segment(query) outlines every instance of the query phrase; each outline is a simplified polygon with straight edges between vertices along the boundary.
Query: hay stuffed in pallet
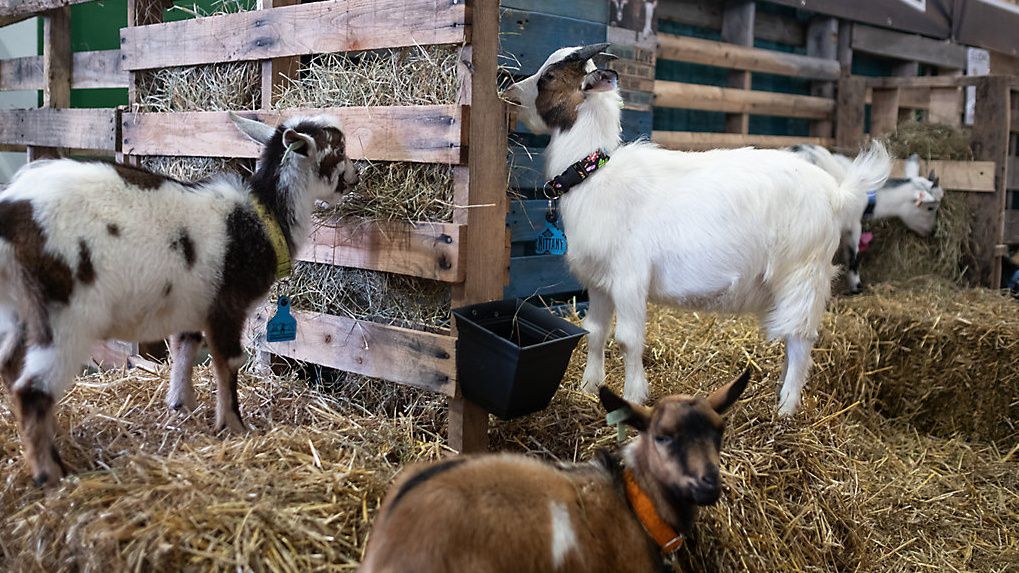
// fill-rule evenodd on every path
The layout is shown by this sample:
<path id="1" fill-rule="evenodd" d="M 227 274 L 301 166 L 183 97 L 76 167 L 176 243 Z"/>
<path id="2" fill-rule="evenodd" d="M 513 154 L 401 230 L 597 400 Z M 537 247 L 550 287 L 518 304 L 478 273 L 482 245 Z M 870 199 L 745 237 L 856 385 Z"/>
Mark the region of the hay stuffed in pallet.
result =
<path id="1" fill-rule="evenodd" d="M 861 268 L 864 282 L 871 283 L 932 278 L 945 279 L 962 285 L 967 261 L 971 253 L 972 214 L 963 192 L 947 192 L 941 204 L 934 233 L 929 237 L 921 237 L 910 231 L 898 220 L 887 220 L 865 223 L 865 227 L 874 233 L 874 242 L 863 256 Z M 893 157 L 906 158 L 915 153 L 923 160 L 973 160 L 968 133 L 945 125 L 904 122 L 885 140 Z"/>
<path id="2" fill-rule="evenodd" d="M 781 345 L 762 340 L 753 321 L 651 308 L 645 361 L 653 399 L 672 392 L 704 393 L 750 364 L 757 373 L 746 398 L 731 411 L 723 454 L 724 493 L 720 503 L 700 513 L 696 537 L 681 556 L 691 571 L 1014 572 L 1019 554 L 1019 453 L 982 440 L 931 436 L 918 430 L 916 417 L 889 417 L 877 400 L 890 384 L 942 383 L 946 389 L 980 395 L 1000 383 L 1016 384 L 1016 362 L 1000 360 L 1002 349 L 961 340 L 952 353 L 974 371 L 997 368 L 995 379 L 970 375 L 968 388 L 959 368 L 907 376 L 915 358 L 885 351 L 897 347 L 932 352 L 909 337 L 939 332 L 943 323 L 969 324 L 986 338 L 1010 338 L 1015 331 L 1012 308 L 969 291 L 947 289 L 921 294 L 893 291 L 841 301 L 826 319 L 825 335 L 815 354 L 818 367 L 805 392 L 804 412 L 791 422 L 775 417 L 775 384 L 781 372 Z M 167 413 L 162 403 L 168 373 L 85 377 L 64 402 L 58 420 L 72 438 L 59 444 L 78 474 L 47 495 L 35 490 L 22 467 L 11 414 L 0 415 L 0 461 L 9 469 L 0 488 L 0 569 L 15 571 L 74 570 L 349 571 L 355 569 L 380 498 L 393 474 L 410 461 L 443 456 L 444 398 L 355 376 L 339 379 L 330 393 L 290 378 L 242 376 L 241 407 L 254 431 L 245 436 L 212 436 L 211 380 L 208 369 L 199 370 L 199 411 L 183 420 Z M 563 460 L 587 460 L 596 448 L 614 446 L 614 437 L 593 397 L 575 391 L 585 363 L 580 349 L 571 363 L 566 382 L 548 410 L 516 421 L 495 423 L 492 447 Z M 623 364 L 613 348 L 607 361 L 608 383 L 619 389 Z M 943 331 L 946 337 L 961 336 L 954 326 Z"/>

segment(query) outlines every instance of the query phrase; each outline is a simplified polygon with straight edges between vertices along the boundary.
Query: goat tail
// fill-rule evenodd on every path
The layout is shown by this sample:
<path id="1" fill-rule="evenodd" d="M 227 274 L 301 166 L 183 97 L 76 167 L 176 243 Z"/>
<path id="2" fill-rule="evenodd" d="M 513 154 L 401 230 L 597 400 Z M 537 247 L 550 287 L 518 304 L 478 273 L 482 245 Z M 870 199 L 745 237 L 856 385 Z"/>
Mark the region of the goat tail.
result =
<path id="1" fill-rule="evenodd" d="M 891 158 L 884 144 L 878 141 L 874 140 L 867 149 L 858 154 L 854 161 L 845 171 L 844 179 L 839 180 L 838 195 L 835 206 L 837 212 L 841 215 L 847 214 L 848 210 L 858 208 L 865 200 L 867 192 L 880 188 L 887 180 L 890 174 L 892 163 Z M 817 154 L 819 159 L 826 155 L 835 163 L 830 154 Z M 819 165 L 827 171 L 827 167 Z"/>

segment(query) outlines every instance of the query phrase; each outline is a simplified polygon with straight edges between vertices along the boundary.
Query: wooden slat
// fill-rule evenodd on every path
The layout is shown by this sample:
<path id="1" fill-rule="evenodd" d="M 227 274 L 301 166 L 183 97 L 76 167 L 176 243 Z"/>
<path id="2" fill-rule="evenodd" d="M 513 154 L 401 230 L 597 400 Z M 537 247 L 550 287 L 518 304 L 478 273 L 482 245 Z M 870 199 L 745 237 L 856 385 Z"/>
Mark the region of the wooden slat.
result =
<path id="1" fill-rule="evenodd" d="M 76 4 L 87 2 L 92 0 L 0 0 L 0 27 L 33 17 L 42 12 Z"/>
<path id="2" fill-rule="evenodd" d="M 430 0 L 328 0 L 321 2 L 121 29 L 122 68 L 132 70 L 234 61 L 271 59 L 285 56 L 435 44 L 460 44 L 466 40 L 465 3 Z"/>
<path id="3" fill-rule="evenodd" d="M 983 78 L 988 76 L 951 76 L 944 75 L 940 76 L 902 77 L 870 77 L 862 78 L 868 87 L 877 88 L 925 88 L 958 87 L 976 85 Z M 1012 83 L 1017 82 L 1015 78 L 1008 77 L 1007 82 Z"/>
<path id="4" fill-rule="evenodd" d="M 72 78 L 71 88 L 76 89 L 103 88 L 122 88 L 128 86 L 128 73 L 119 69 L 120 50 L 107 50 L 105 51 L 77 52 L 72 55 Z M 43 90 L 43 56 L 31 56 L 29 57 L 0 60 L 0 91 L 23 90 Z"/>
<path id="5" fill-rule="evenodd" d="M 1019 244 L 1019 210 L 1010 210 L 1012 209 L 1004 211 L 1004 235 L 1003 242 L 1010 245 L 1014 245 Z"/>
<path id="6" fill-rule="evenodd" d="M 298 260 L 401 274 L 454 283 L 464 280 L 464 271 L 461 263 L 462 245 L 460 237 L 464 229 L 462 225 L 439 223 L 368 223 L 357 221 L 343 221 L 336 225 L 317 224 L 306 246 L 296 255 Z"/>
<path id="7" fill-rule="evenodd" d="M 1007 174 L 1007 187 L 1012 190 L 1019 190 L 1019 157 L 1012 156 L 1008 159 Z"/>
<path id="8" fill-rule="evenodd" d="M 286 85 L 289 80 L 297 78 L 300 65 L 300 56 L 289 56 L 262 61 L 261 80 L 261 109 L 266 110 L 273 109 L 274 98 L 280 91 L 281 87 Z M 301 4 L 300 0 L 258 0 L 258 9 L 263 10 Z"/>
<path id="9" fill-rule="evenodd" d="M 756 3 L 752 0 L 725 0 L 722 18 L 721 37 L 723 41 L 742 46 L 749 47 L 753 46 L 754 21 L 756 12 Z M 749 114 L 744 113 L 726 115 L 726 131 L 732 133 L 746 134 L 749 130 Z M 746 71 L 730 71 L 728 85 L 732 88 L 747 90 L 751 88 L 751 73 Z"/>
<path id="10" fill-rule="evenodd" d="M 264 339 L 265 325 L 275 311 L 275 307 L 264 307 L 257 310 L 247 323 L 248 338 L 258 349 L 289 358 L 368 376 L 376 377 L 452 396 L 455 391 L 455 339 L 451 337 L 342 317 L 301 311 L 292 311 L 297 321 L 297 336 L 295 341 L 270 343 Z"/>
<path id="11" fill-rule="evenodd" d="M 966 50 L 964 46 L 945 41 L 934 40 L 917 35 L 857 24 L 854 28 L 852 43 L 853 48 L 862 52 L 903 60 L 910 60 L 934 65 L 945 68 L 966 69 Z"/>
<path id="12" fill-rule="evenodd" d="M 545 227 L 545 219 L 549 203 L 545 200 L 536 199 L 534 200 L 515 200 L 511 203 L 509 213 L 507 217 L 507 225 L 513 243 L 532 242 L 536 240 L 538 235 Z"/>
<path id="13" fill-rule="evenodd" d="M 839 79 L 840 69 L 838 62 L 819 58 L 742 46 L 690 37 L 665 34 L 659 34 L 658 58 L 743 70 L 812 79 L 835 80 Z"/>
<path id="14" fill-rule="evenodd" d="M 928 161 L 921 159 L 921 175 L 926 176 L 933 169 L 939 178 L 943 189 L 956 191 L 985 192 L 995 192 L 995 163 L 988 161 L 963 161 L 941 160 Z M 904 173 L 904 160 L 896 160 L 893 164 L 892 177 L 902 177 Z"/>
<path id="15" fill-rule="evenodd" d="M 361 107 L 314 109 L 289 109 L 282 111 L 239 112 L 244 116 L 274 125 L 282 118 L 304 115 L 330 114 L 338 117 L 346 136 L 348 157 L 360 159 L 445 163 L 460 163 L 462 156 L 463 107 L 454 105 L 429 105 L 425 106 Z M 226 112 L 171 112 L 167 113 L 123 113 L 123 152 L 135 155 L 204 156 L 225 157 L 257 157 L 261 148 L 236 129 Z"/>
<path id="16" fill-rule="evenodd" d="M 778 148 L 801 144 L 811 144 L 831 147 L 835 144 L 833 138 L 754 135 L 748 135 L 720 133 L 685 132 L 671 131 L 653 131 L 652 140 L 665 148 L 691 151 L 721 148 L 734 148 L 748 146 L 767 148 Z"/>
<path id="17" fill-rule="evenodd" d="M 533 296 L 560 294 L 578 292 L 585 288 L 569 273 L 563 256 L 553 255 L 536 255 L 532 256 L 515 257 L 510 260 L 510 283 L 506 287 L 503 294 L 504 298 L 525 298 Z"/>
<path id="18" fill-rule="evenodd" d="M 872 96 L 871 121 L 871 128 L 870 132 L 873 137 L 879 137 L 894 132 L 899 122 L 899 92 L 898 88 L 886 89 L 880 89 L 874 88 Z"/>
<path id="19" fill-rule="evenodd" d="M 671 0 L 657 3 L 655 17 L 671 20 L 698 27 L 719 30 L 722 24 L 722 2 L 718 0 Z M 763 40 L 799 46 L 805 43 L 805 31 L 803 25 L 795 19 L 762 11 L 755 15 L 754 30 L 754 37 Z"/>
<path id="20" fill-rule="evenodd" d="M 839 80 L 837 87 L 836 140 L 838 147 L 844 149 L 854 149 L 863 143 L 865 123 L 865 113 L 866 109 L 865 100 L 867 91 L 863 79 L 855 77 L 847 77 Z"/>
<path id="21" fill-rule="evenodd" d="M 939 88 L 931 89 L 930 96 L 929 121 L 932 123 L 939 123 L 948 125 L 956 128 L 961 127 L 963 107 L 963 94 L 961 88 L 953 87 L 951 88 Z"/>
<path id="22" fill-rule="evenodd" d="M 655 80 L 655 103 L 657 107 L 668 107 L 710 111 L 816 119 L 824 119 L 831 118 L 835 110 L 835 100 L 818 97 L 718 87 L 714 86 Z"/>
<path id="23" fill-rule="evenodd" d="M 117 131 L 117 109 L 36 109 L 32 110 L 0 110 L 0 142 L 10 144 L 28 145 L 57 148 L 67 148 L 93 150 L 116 150 L 118 142 Z"/>
<path id="24" fill-rule="evenodd" d="M 828 60 L 837 65 L 838 51 L 838 22 L 835 18 L 816 16 L 808 23 L 807 56 Z M 811 96 L 835 99 L 835 86 L 832 81 L 816 82 L 811 83 Z M 833 122 L 829 120 L 813 122 L 810 126 L 810 135 L 820 137 L 831 137 L 833 133 Z"/>

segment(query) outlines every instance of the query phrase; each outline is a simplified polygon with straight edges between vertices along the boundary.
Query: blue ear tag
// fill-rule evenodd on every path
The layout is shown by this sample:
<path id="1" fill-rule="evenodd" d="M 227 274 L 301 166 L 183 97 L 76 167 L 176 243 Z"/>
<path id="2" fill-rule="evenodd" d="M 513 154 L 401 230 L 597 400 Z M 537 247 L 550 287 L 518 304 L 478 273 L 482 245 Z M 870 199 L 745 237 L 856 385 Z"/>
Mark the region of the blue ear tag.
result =
<path id="1" fill-rule="evenodd" d="M 266 329 L 266 336 L 267 342 L 283 342 L 294 341 L 296 338 L 297 326 L 296 319 L 291 315 L 290 310 L 291 300 L 285 296 L 280 296 L 277 303 L 277 310 L 273 317 L 268 321 Z"/>
<path id="2" fill-rule="evenodd" d="M 549 214 L 546 218 L 545 227 L 538 235 L 535 248 L 536 254 L 541 254 L 564 255 L 567 251 L 567 240 L 565 235 L 562 230 L 558 227 L 558 218 L 551 210 Z"/>

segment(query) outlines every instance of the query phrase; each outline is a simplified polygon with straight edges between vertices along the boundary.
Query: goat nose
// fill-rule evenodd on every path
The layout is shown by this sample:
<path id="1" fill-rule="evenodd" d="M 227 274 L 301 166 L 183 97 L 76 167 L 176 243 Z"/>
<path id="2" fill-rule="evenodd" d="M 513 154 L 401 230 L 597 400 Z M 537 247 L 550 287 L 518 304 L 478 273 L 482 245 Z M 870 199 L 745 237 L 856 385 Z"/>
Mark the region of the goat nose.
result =
<path id="1" fill-rule="evenodd" d="M 719 487 L 720 483 L 719 474 L 716 472 L 712 472 L 702 477 L 701 481 L 704 487 L 711 488 L 715 488 Z"/>

